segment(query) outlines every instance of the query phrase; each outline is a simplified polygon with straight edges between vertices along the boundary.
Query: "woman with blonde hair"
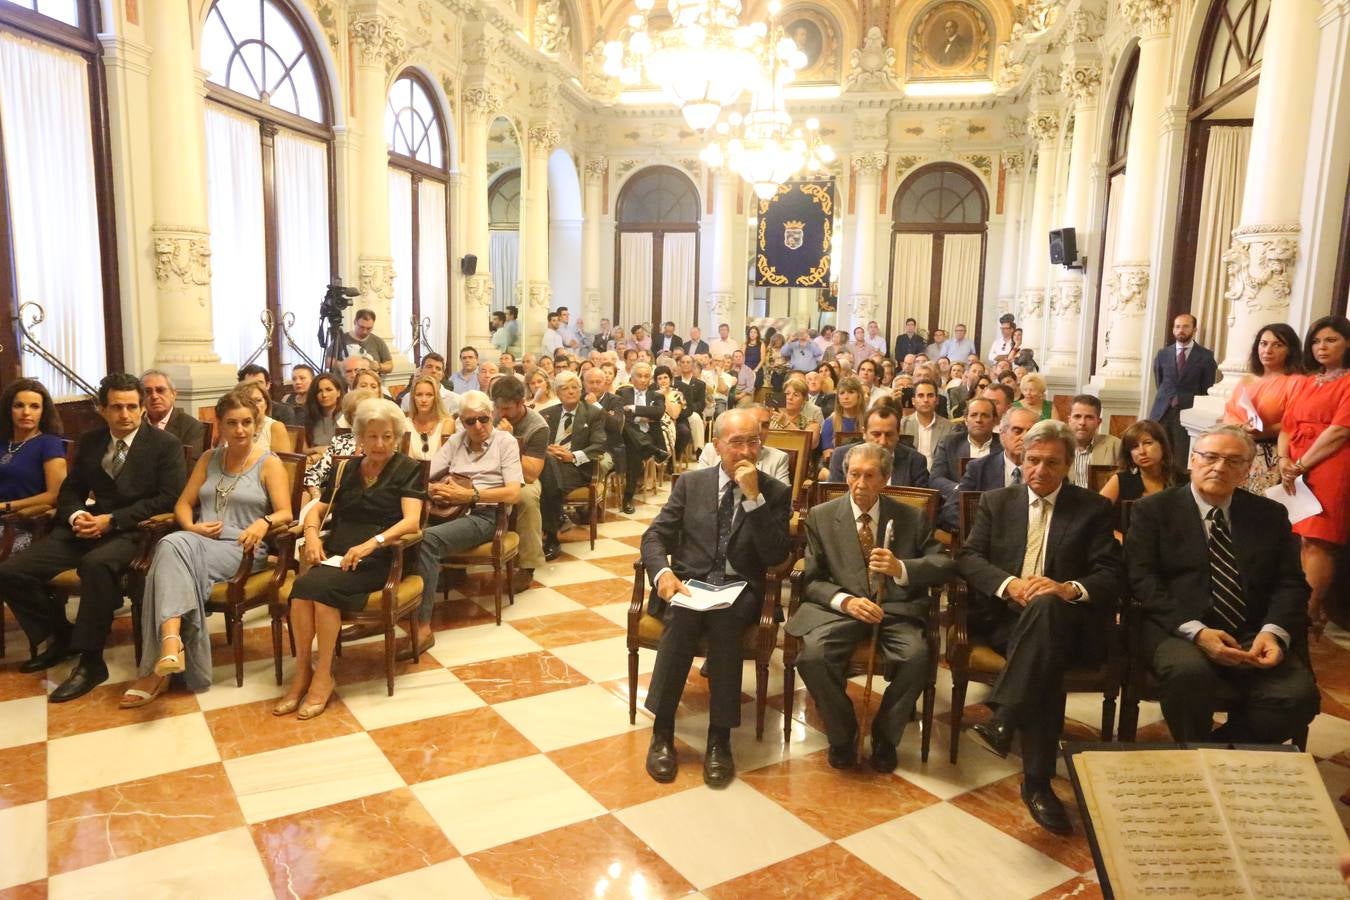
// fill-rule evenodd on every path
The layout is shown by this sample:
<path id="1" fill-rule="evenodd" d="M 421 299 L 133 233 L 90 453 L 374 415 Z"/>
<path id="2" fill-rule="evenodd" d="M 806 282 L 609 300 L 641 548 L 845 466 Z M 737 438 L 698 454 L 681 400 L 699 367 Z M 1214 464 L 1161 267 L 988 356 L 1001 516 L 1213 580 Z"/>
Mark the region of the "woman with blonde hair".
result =
<path id="1" fill-rule="evenodd" d="M 527 397 L 526 406 L 538 412 L 560 403 L 553 388 L 551 376 L 546 368 L 541 366 L 526 376 Z"/>
<path id="2" fill-rule="evenodd" d="M 1021 378 L 1017 385 L 1023 397 L 1013 404 L 1013 408 L 1028 409 L 1038 414 L 1040 420 L 1045 420 L 1053 417 L 1053 406 L 1050 400 L 1046 397 L 1047 389 L 1047 384 L 1043 376 L 1036 373 L 1028 373 Z"/>
<path id="3" fill-rule="evenodd" d="M 784 385 L 785 402 L 783 408 L 775 411 L 770 422 L 770 429 L 810 431 L 812 435 L 811 445 L 813 449 L 819 444 L 823 417 L 819 408 L 807 403 L 808 388 L 804 379 L 797 374 L 787 379 Z"/>
<path id="4" fill-rule="evenodd" d="M 428 376 L 421 376 L 415 379 L 411 387 L 411 414 L 408 418 L 411 426 L 411 437 L 407 455 L 416 460 L 430 460 L 447 436 L 454 433 L 456 425 L 455 418 L 445 411 L 440 398 L 440 386 L 435 379 Z"/>

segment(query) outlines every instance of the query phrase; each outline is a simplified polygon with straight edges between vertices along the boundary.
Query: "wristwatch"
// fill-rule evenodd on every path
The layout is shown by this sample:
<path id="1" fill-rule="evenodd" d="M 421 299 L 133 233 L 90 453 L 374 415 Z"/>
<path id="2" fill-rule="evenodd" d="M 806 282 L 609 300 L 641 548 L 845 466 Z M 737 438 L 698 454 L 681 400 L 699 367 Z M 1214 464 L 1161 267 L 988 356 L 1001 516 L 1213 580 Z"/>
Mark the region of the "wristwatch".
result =
<path id="1" fill-rule="evenodd" d="M 382 547 L 386 543 L 386 539 L 384 533 L 379 533 L 374 536 L 374 539 L 377 544 Z"/>

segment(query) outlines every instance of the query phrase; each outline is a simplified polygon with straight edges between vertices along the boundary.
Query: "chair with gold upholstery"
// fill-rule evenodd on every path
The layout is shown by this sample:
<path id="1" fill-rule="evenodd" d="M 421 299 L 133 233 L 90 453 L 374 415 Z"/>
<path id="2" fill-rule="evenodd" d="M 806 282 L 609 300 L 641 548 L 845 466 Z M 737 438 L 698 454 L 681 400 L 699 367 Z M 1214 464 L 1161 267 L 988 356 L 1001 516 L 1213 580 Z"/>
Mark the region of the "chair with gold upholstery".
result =
<path id="1" fill-rule="evenodd" d="M 1088 488 L 1094 492 L 1099 493 L 1104 486 L 1117 471 L 1117 466 L 1110 464 L 1090 464 L 1089 469 Z"/>
<path id="2" fill-rule="evenodd" d="M 925 636 L 929 654 L 929 670 L 926 676 L 923 692 L 921 759 L 927 763 L 930 749 L 936 693 L 936 680 L 940 654 L 940 629 L 942 585 L 929 588 L 929 605 L 925 627 Z M 784 632 L 783 645 L 784 687 L 784 741 L 790 741 L 794 701 L 796 661 L 801 648 L 801 639 Z M 928 519 L 930 527 L 935 527 L 941 504 L 940 491 L 922 488 L 887 486 L 881 492 L 905 504 L 922 510 Z M 790 581 L 790 598 L 787 616 L 791 617 L 800 606 L 804 575 L 804 560 L 798 560 L 792 571 Z M 849 678 L 867 674 L 868 640 L 857 643 L 848 664 L 845 677 Z M 812 506 L 829 501 L 846 493 L 848 486 L 841 483 L 818 483 L 815 487 Z"/>
<path id="3" fill-rule="evenodd" d="M 594 550 L 598 535 L 598 524 L 603 521 L 607 491 L 606 481 L 600 474 L 598 465 L 592 461 L 592 478 L 588 483 L 569 492 L 562 500 L 563 507 L 578 507 L 586 509 L 588 513 L 590 548 Z"/>
<path id="4" fill-rule="evenodd" d="M 501 626 L 503 588 L 508 593 L 509 604 L 514 605 L 514 589 L 512 583 L 519 554 L 519 535 L 516 529 L 516 509 L 506 504 L 496 504 L 496 519 L 492 538 L 468 550 L 447 555 L 441 562 L 441 569 L 467 569 L 473 566 L 491 566 L 493 571 L 496 625 Z"/>
<path id="5" fill-rule="evenodd" d="M 804 509 L 809 499 L 811 487 L 814 482 L 811 476 L 812 438 L 811 432 L 803 430 L 768 429 L 765 436 L 765 445 L 784 451 L 794 451 L 792 507 L 795 511 Z"/>

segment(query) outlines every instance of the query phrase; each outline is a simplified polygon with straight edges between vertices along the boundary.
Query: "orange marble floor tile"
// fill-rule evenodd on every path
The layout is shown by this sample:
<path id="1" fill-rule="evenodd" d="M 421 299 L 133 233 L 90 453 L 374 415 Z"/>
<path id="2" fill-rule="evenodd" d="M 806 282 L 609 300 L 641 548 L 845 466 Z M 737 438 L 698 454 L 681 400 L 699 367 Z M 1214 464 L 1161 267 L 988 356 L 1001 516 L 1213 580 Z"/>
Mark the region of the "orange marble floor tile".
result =
<path id="1" fill-rule="evenodd" d="M 472 600 L 464 597 L 448 600 L 438 600 L 432 614 L 432 629 L 437 631 L 481 625 L 494 621 L 494 614 Z"/>
<path id="2" fill-rule="evenodd" d="M 21 805 L 45 799 L 47 795 L 47 747 L 45 741 L 31 744 L 0 750 L 0 809 Z"/>
<path id="3" fill-rule="evenodd" d="M 883 897 L 892 900 L 904 900 L 915 896 L 837 844 L 830 844 L 709 888 L 703 893 L 712 900 L 760 900 L 767 897 L 808 897 L 818 900 L 869 900 Z"/>
<path id="4" fill-rule="evenodd" d="M 1052 786 L 1065 808 L 1074 827 L 1074 833 L 1067 836 L 1054 835 L 1034 822 L 1021 799 L 1020 790 L 1023 776 L 1019 773 L 954 798 L 949 802 L 1077 872 L 1092 870 L 1093 862 L 1071 785 L 1067 780 L 1056 777 Z"/>
<path id="5" fill-rule="evenodd" d="M 699 674 L 701 659 L 695 659 L 681 697 L 679 715 L 695 715 L 708 712 L 710 706 L 709 681 Z M 629 698 L 627 677 L 602 683 L 605 688 L 627 703 Z M 639 709 L 643 708 L 651 679 L 651 673 L 643 673 L 638 677 L 637 705 Z M 742 705 L 753 700 L 753 694 L 747 693 L 743 690 L 741 696 Z M 753 720 L 749 720 L 749 724 L 753 728 Z"/>
<path id="6" fill-rule="evenodd" d="M 426 810 L 407 788 L 399 789 L 267 821 L 250 826 L 254 842 L 268 872 L 277 898 L 324 896 L 455 858 L 458 853 Z"/>
<path id="7" fill-rule="evenodd" d="M 663 797 L 702 785 L 702 752 L 677 739 L 675 743 L 679 768 L 676 780 L 668 784 L 657 783 L 645 772 L 645 758 L 652 731 L 644 728 L 551 752 L 548 757 L 607 809 L 617 810 Z"/>
<path id="8" fill-rule="evenodd" d="M 843 771 L 829 767 L 826 750 L 739 774 L 744 781 L 831 839 L 839 839 L 940 802 L 937 797 L 894 775 L 874 772 L 864 763 L 861 768 Z"/>
<path id="9" fill-rule="evenodd" d="M 537 753 L 538 749 L 491 708 L 484 707 L 374 730 L 368 733 L 405 781 L 412 784 L 512 760 Z"/>
<path id="10" fill-rule="evenodd" d="M 294 714 L 280 717 L 272 716 L 272 710 L 280 698 L 276 698 L 232 706 L 206 712 L 205 719 L 223 759 L 230 759 L 355 733 L 363 728 L 336 694 L 322 715 L 306 721 L 299 721 Z"/>
<path id="11" fill-rule="evenodd" d="M 474 854 L 465 858 L 492 895 L 517 898 L 678 896 L 694 889 L 679 873 L 612 816 L 606 815 Z"/>
<path id="12" fill-rule="evenodd" d="M 1104 895 L 1095 874 L 1078 876 L 1039 895 L 1032 900 L 1101 900 Z"/>
<path id="13" fill-rule="evenodd" d="M 46 880 L 16 886 L 0 890 L 0 900 L 45 900 L 49 895 Z"/>
<path id="14" fill-rule="evenodd" d="M 620 542 L 636 548 L 640 548 L 643 535 L 631 535 L 615 539 Z"/>
<path id="15" fill-rule="evenodd" d="M 43 673 L 19 673 L 17 667 L 29 658 L 26 651 L 21 650 L 4 659 L 4 668 L 0 670 L 0 702 L 44 695 L 45 691 Z"/>
<path id="16" fill-rule="evenodd" d="M 241 826 L 245 821 L 223 766 L 215 763 L 48 800 L 48 867 L 54 875 Z"/>
<path id="17" fill-rule="evenodd" d="M 639 559 L 639 554 L 635 552 L 631 554 L 618 556 L 599 558 L 589 561 L 594 565 L 619 577 L 627 579 L 631 589 L 633 574 L 633 563 Z"/>
<path id="18" fill-rule="evenodd" d="M 384 642 L 382 637 L 377 640 L 368 640 L 362 643 L 345 646 L 335 672 L 335 679 L 340 691 L 341 686 L 376 680 L 384 680 L 386 676 Z M 444 667 L 434 658 L 424 653 L 418 662 L 395 660 L 394 671 L 396 677 L 412 672 L 435 670 Z M 396 635 L 396 654 L 399 644 L 406 644 L 406 638 Z"/>
<path id="19" fill-rule="evenodd" d="M 272 659 L 274 655 L 271 633 L 270 623 L 266 618 L 250 624 L 243 631 L 244 657 L 245 662 L 267 659 Z M 226 635 L 223 631 L 210 634 L 213 666 L 233 666 L 234 646 L 226 641 Z M 289 653 L 289 642 L 283 629 L 282 641 L 283 653 Z"/>
<path id="20" fill-rule="evenodd" d="M 97 687 L 86 696 L 67 703 L 49 704 L 47 717 L 48 739 L 54 739 L 196 712 L 200 709 L 195 695 L 180 688 L 172 688 L 146 706 L 128 710 L 121 710 L 118 704 L 121 697 L 133 682 L 115 684 L 104 684 Z"/>
<path id="21" fill-rule="evenodd" d="M 592 610 L 586 609 L 516 620 L 511 623 L 515 629 L 541 646 L 548 649 L 624 635 L 626 630 Z"/>
<path id="22" fill-rule="evenodd" d="M 630 601 L 632 593 L 631 571 L 628 579 L 615 578 L 595 581 L 582 584 L 565 585 L 554 588 L 559 593 L 586 606 L 597 606 Z"/>
<path id="23" fill-rule="evenodd" d="M 450 668 L 453 674 L 490 704 L 527 697 L 591 683 L 588 679 L 555 656 L 543 651 L 464 665 Z"/>
<path id="24" fill-rule="evenodd" d="M 792 719 L 801 722 L 822 733 L 825 731 L 824 723 L 813 700 L 798 676 L 795 681 L 796 685 L 793 697 Z M 785 710 L 785 698 L 781 691 L 782 681 L 775 682 L 771 677 L 768 706 L 781 712 Z M 856 710 L 860 711 L 863 692 L 863 687 L 849 681 L 846 685 L 846 692 L 853 701 Z M 874 712 L 879 698 L 877 688 L 884 690 L 884 685 L 874 685 L 872 708 Z M 904 740 L 909 739 L 911 729 L 907 728 Z M 918 728 L 913 728 L 914 733 L 918 734 Z M 773 693 L 776 685 L 778 692 Z"/>

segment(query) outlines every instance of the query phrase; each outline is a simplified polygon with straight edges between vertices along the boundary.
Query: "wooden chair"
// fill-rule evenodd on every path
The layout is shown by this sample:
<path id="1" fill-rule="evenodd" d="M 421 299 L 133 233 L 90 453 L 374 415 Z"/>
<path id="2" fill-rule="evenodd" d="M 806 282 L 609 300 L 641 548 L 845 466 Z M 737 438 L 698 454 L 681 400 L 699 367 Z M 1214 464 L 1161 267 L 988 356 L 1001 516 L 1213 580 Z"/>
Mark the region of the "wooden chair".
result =
<path id="1" fill-rule="evenodd" d="M 958 479 L 963 477 L 971 461 L 972 457 L 965 456 L 958 459 Z"/>
<path id="2" fill-rule="evenodd" d="M 951 700 L 952 725 L 949 757 L 952 764 L 957 761 L 966 693 L 969 681 L 992 686 L 1005 667 L 1007 659 L 992 648 L 971 638 L 968 628 L 968 589 L 962 581 L 952 584 L 949 594 L 950 623 L 947 634 L 947 658 L 953 681 Z M 1064 676 L 1064 690 L 1070 693 L 1099 693 L 1103 695 L 1101 729 L 1102 741 L 1112 741 L 1115 721 L 1116 703 L 1125 675 L 1126 655 L 1116 610 L 1107 613 L 1108 628 L 1106 660 L 1099 666 L 1070 668 Z M 973 526 L 982 492 L 961 492 L 959 538 L 963 546 Z"/>
<path id="3" fill-rule="evenodd" d="M 1101 490 L 1117 470 L 1117 466 L 1109 464 L 1105 465 L 1091 464 L 1089 468 L 1088 488 L 1094 492 L 1100 493 Z"/>
<path id="4" fill-rule="evenodd" d="M 286 425 L 285 427 L 291 442 L 292 448 L 292 452 L 296 453 L 303 454 L 305 450 L 306 440 L 306 435 L 304 426 L 298 425 Z M 405 440 L 407 436 L 405 433 Z"/>
<path id="5" fill-rule="evenodd" d="M 571 506 L 585 508 L 588 513 L 590 548 L 594 550 L 598 535 L 598 525 L 603 519 L 607 489 L 605 480 L 600 476 L 598 464 L 593 460 L 590 464 L 592 471 L 592 477 L 587 483 L 569 492 L 562 501 L 564 507 Z M 674 483 L 674 478 L 672 478 L 672 490 Z"/>
<path id="6" fill-rule="evenodd" d="M 840 431 L 836 433 L 834 440 L 834 446 L 837 448 L 862 441 L 865 434 L 861 431 Z"/>
<path id="7" fill-rule="evenodd" d="M 930 749 L 936 692 L 936 679 L 940 656 L 940 628 L 942 585 L 929 588 L 929 604 L 925 627 L 925 636 L 929 654 L 929 665 L 923 689 L 921 759 L 927 763 Z M 801 646 L 801 639 L 785 632 L 783 641 L 784 687 L 784 741 L 790 741 L 795 687 L 795 665 Z M 884 495 L 923 511 L 931 528 L 935 527 L 941 503 L 940 491 L 922 488 L 885 486 L 882 491 Z M 863 639 L 855 647 L 846 667 L 845 679 L 866 674 L 869 641 Z M 791 574 L 788 619 L 800 607 L 804 576 L 804 565 L 794 566 Z M 817 484 L 812 506 L 834 499 L 847 493 L 847 485 L 834 483 Z"/>
<path id="8" fill-rule="evenodd" d="M 769 664 L 776 644 L 778 627 L 776 619 L 782 579 L 791 564 L 790 558 L 767 572 L 759 620 L 746 626 L 741 642 L 741 659 L 756 663 L 756 740 L 763 739 L 768 693 Z M 630 724 L 636 723 L 639 649 L 657 650 L 664 631 L 664 621 L 646 611 L 647 589 L 644 566 L 639 560 L 634 562 L 634 586 L 627 619 L 628 675 Z M 700 638 L 697 655 L 707 658 L 706 639 Z"/>
<path id="9" fill-rule="evenodd" d="M 787 430 L 771 429 L 766 432 L 765 441 L 766 446 L 786 451 L 791 450 L 795 452 L 795 458 L 792 470 L 793 474 L 792 495 L 793 508 L 800 510 L 806 504 L 813 481 L 810 474 L 811 446 L 811 432 L 803 430 Z"/>
<path id="10" fill-rule="evenodd" d="M 440 569 L 466 569 L 471 566 L 490 565 L 493 569 L 496 625 L 501 626 L 503 586 L 507 592 L 510 604 L 514 605 L 514 589 L 512 583 L 519 553 L 519 535 L 516 530 L 516 510 L 506 504 L 496 504 L 494 533 L 491 539 L 467 550 L 447 555 L 441 562 Z"/>
<path id="11" fill-rule="evenodd" d="M 15 543 L 20 533 L 27 532 L 31 534 L 34 542 L 45 536 L 50 531 L 54 521 L 55 507 L 44 504 L 9 513 L 0 518 L 0 563 L 7 559 L 13 554 Z M 77 444 L 71 439 L 62 439 L 63 448 L 68 470 L 73 463 Z M 0 659 L 5 657 L 5 611 L 0 607 Z M 36 647 L 30 646 L 30 655 L 36 655 Z"/>
<path id="12" fill-rule="evenodd" d="M 1109 416 L 1109 433 L 1118 438 L 1122 436 L 1125 430 L 1137 420 L 1137 416 L 1113 414 Z"/>

